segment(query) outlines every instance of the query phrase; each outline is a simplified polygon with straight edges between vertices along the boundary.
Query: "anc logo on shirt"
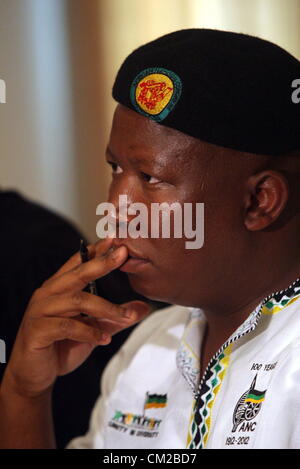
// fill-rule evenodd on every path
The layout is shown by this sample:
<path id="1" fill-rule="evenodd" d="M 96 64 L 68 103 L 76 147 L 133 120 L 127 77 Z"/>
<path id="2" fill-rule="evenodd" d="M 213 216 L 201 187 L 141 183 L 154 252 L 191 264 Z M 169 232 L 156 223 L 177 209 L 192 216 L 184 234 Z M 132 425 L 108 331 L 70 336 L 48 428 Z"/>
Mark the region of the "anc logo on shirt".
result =
<path id="1" fill-rule="evenodd" d="M 180 97 L 182 89 L 182 84 L 180 79 L 176 73 L 166 69 L 156 67 L 158 68 L 150 68 L 139 73 L 132 83 L 130 91 L 130 98 L 133 105 L 138 112 L 158 122 L 160 122 L 167 117 L 167 116 L 177 103 Z"/>
<path id="2" fill-rule="evenodd" d="M 123 433 L 127 433 L 132 436 L 138 436 L 154 438 L 158 436 L 158 430 L 162 421 L 160 417 L 160 409 L 166 407 L 167 403 L 167 394 L 160 395 L 158 394 L 149 394 L 147 391 L 142 414 L 125 413 L 115 409 L 115 413 L 108 424 L 111 427 Z M 146 409 L 148 413 L 150 408 L 152 411 L 146 415 Z"/>
<path id="3" fill-rule="evenodd" d="M 261 408 L 262 403 L 265 398 L 266 391 L 260 391 L 255 388 L 257 376 L 256 374 L 248 390 L 244 392 L 238 401 L 234 410 L 233 417 L 233 425 L 232 432 L 236 432 L 237 428 L 242 422 L 249 421 L 255 418 L 259 412 Z"/>

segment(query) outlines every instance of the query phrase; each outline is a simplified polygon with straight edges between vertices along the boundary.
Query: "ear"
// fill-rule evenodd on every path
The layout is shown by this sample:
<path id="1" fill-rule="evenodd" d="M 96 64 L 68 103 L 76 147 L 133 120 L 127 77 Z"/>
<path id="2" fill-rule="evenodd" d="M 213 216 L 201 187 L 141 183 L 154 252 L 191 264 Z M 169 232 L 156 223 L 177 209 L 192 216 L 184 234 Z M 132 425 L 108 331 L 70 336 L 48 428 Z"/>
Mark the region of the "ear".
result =
<path id="1" fill-rule="evenodd" d="M 283 174 L 277 171 L 269 170 L 265 170 L 250 177 L 247 181 L 247 188 L 245 208 L 245 217 L 244 222 L 247 229 L 251 231 L 256 231 L 264 229 L 276 221 L 284 209 L 287 203 L 289 195 L 289 186 L 287 180 Z"/>

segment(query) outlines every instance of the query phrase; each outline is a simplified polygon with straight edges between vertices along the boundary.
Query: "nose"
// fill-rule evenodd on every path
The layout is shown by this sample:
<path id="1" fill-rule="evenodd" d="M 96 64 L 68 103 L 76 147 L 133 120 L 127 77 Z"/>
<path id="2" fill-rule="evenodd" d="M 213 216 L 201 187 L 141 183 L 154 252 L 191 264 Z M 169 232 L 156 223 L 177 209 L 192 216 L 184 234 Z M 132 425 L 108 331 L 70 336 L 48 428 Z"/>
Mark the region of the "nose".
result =
<path id="1" fill-rule="evenodd" d="M 108 201 L 111 203 L 113 203 L 114 207 L 114 211 L 109 212 L 109 221 L 112 223 L 116 224 L 116 226 L 120 226 L 123 224 L 128 224 L 129 222 L 128 208 L 130 204 L 128 201 L 128 198 L 126 194 L 119 194 L 118 201 L 116 202 Z"/>
<path id="2" fill-rule="evenodd" d="M 134 186 L 133 182 L 130 177 L 126 177 L 119 176 L 118 182 L 114 181 L 112 183 L 109 190 L 109 197 L 108 202 L 112 203 L 114 207 L 114 211 L 109 213 L 109 219 L 112 224 L 117 228 L 119 232 L 122 232 L 122 229 L 127 232 L 127 225 L 134 216 L 128 215 L 128 208 L 135 199 Z"/>

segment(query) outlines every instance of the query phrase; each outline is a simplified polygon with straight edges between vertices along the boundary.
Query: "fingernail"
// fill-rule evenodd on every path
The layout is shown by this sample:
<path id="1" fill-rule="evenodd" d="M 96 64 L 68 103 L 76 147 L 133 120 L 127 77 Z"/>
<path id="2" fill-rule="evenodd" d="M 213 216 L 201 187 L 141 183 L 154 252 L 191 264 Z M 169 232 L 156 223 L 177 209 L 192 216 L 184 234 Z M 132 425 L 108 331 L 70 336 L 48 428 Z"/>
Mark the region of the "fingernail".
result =
<path id="1" fill-rule="evenodd" d="M 108 334 L 104 333 L 102 333 L 101 336 L 100 340 L 102 341 L 106 341 L 105 342 L 109 340 L 110 336 Z"/>
<path id="2" fill-rule="evenodd" d="M 114 260 L 116 260 L 119 256 L 120 258 L 125 248 L 124 246 L 120 246 L 111 253 L 111 258 Z"/>
<path id="3" fill-rule="evenodd" d="M 136 313 L 131 310 L 127 309 L 125 309 L 123 313 L 123 317 L 127 318 L 125 319 L 130 319 L 134 320 L 136 317 Z"/>

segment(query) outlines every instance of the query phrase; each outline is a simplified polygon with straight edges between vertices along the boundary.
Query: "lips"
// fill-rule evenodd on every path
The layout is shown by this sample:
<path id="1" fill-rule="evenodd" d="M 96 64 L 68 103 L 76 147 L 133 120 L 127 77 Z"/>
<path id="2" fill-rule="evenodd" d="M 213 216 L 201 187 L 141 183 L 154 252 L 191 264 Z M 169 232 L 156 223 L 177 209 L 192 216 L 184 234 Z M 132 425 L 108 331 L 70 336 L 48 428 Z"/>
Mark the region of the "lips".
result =
<path id="1" fill-rule="evenodd" d="M 125 243 L 114 243 L 112 247 L 114 249 L 115 249 L 121 246 L 125 246 L 127 248 L 128 252 L 128 259 L 131 258 L 140 260 L 149 261 L 149 260 L 146 256 L 139 252 L 134 250 Z"/>
<path id="2" fill-rule="evenodd" d="M 131 248 L 130 248 L 124 243 L 120 243 L 118 246 L 124 245 L 127 248 L 128 252 L 128 257 L 124 263 L 119 269 L 120 270 L 127 273 L 135 273 L 142 269 L 146 266 L 150 264 L 150 263 L 149 259 L 145 257 L 145 255 L 136 251 Z"/>
<path id="3" fill-rule="evenodd" d="M 132 250 L 127 247 L 129 256 L 127 257 L 134 259 L 142 260 L 145 261 L 149 261 L 146 257 L 141 254 L 138 253 Z"/>

